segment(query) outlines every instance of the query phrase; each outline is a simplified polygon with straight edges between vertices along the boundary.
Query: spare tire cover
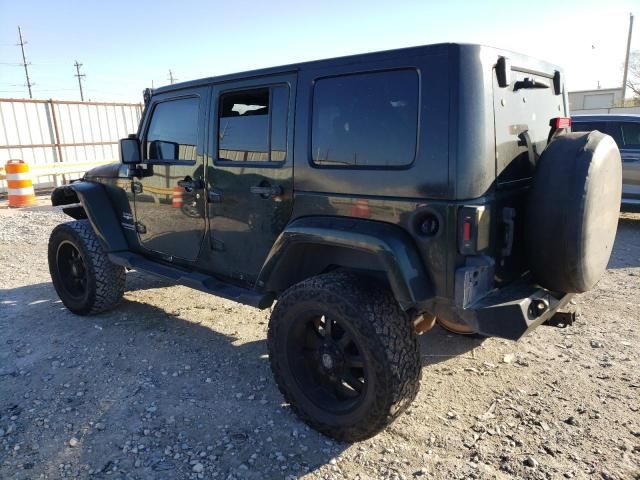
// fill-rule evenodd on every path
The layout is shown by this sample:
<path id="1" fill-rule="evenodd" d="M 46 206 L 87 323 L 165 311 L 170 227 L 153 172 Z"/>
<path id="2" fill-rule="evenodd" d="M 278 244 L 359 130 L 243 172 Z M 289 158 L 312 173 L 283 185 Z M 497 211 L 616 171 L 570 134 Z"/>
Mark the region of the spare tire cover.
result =
<path id="1" fill-rule="evenodd" d="M 619 150 L 611 137 L 598 131 L 565 134 L 555 137 L 542 154 L 537 164 L 532 186 L 528 196 L 525 223 L 528 259 L 534 279 L 542 286 L 552 291 L 570 293 L 580 293 L 591 289 L 604 273 L 609 260 L 616 233 L 621 200 L 622 178 L 622 168 Z"/>

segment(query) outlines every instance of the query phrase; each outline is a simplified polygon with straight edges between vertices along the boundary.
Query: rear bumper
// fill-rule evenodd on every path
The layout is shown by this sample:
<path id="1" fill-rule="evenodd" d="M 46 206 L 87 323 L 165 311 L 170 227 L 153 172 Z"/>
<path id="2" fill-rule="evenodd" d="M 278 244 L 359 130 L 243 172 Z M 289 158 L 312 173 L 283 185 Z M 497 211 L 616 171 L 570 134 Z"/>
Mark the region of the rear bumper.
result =
<path id="1" fill-rule="evenodd" d="M 574 294 L 557 293 L 551 292 L 532 283 L 530 279 L 524 278 L 501 289 L 492 292 L 465 308 L 458 311 L 459 316 L 476 332 L 486 336 L 494 336 L 513 340 L 517 340 L 548 320 L 560 309 L 570 301 Z"/>

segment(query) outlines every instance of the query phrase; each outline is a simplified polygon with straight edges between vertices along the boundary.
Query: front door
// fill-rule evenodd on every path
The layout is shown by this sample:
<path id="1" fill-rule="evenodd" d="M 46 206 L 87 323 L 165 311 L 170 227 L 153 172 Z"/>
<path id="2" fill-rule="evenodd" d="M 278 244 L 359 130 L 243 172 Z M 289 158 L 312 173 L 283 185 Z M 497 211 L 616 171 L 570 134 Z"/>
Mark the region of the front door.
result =
<path id="1" fill-rule="evenodd" d="M 141 140 L 143 160 L 140 177 L 135 177 L 132 186 L 135 202 L 135 224 L 142 246 L 147 252 L 160 257 L 166 261 L 193 262 L 199 254 L 205 231 L 204 169 L 203 164 L 209 87 L 201 87 L 163 94 L 154 97 L 143 127 Z"/>
<path id="2" fill-rule="evenodd" d="M 210 136 L 209 148 L 211 159 L 207 177 L 207 186 L 209 202 L 210 246 L 214 268 L 217 273 L 237 282 L 249 285 L 253 284 L 275 240 L 291 216 L 293 183 L 292 178 L 293 116 L 295 96 L 295 74 L 288 74 L 231 82 L 213 87 L 212 96 L 211 127 L 216 134 Z"/>

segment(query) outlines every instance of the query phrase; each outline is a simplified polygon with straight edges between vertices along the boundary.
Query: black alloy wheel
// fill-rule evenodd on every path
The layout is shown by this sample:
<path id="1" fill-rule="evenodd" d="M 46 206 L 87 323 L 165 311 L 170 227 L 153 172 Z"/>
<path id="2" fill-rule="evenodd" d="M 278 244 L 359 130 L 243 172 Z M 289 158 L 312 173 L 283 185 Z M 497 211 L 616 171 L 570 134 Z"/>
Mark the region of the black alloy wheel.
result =
<path id="1" fill-rule="evenodd" d="M 382 430 L 403 412 L 415 397 L 419 387 L 421 363 L 417 339 L 412 323 L 385 284 L 376 279 L 345 271 L 336 271 L 309 278 L 290 287 L 279 297 L 270 319 L 268 333 L 269 360 L 277 383 L 286 400 L 303 421 L 323 433 L 340 441 L 358 441 L 368 438 Z"/>
<path id="2" fill-rule="evenodd" d="M 295 379 L 309 394 L 310 400 L 322 409 L 336 413 L 345 413 L 354 409 L 361 403 L 367 384 L 367 373 L 363 351 L 346 325 L 327 315 L 316 314 L 297 323 L 290 333 L 287 345 L 287 355 L 292 366 Z"/>
<path id="3" fill-rule="evenodd" d="M 69 241 L 64 241 L 59 244 L 56 255 L 56 264 L 61 281 L 62 286 L 68 295 L 73 298 L 80 299 L 86 294 L 88 281 L 87 272 L 84 260 L 78 248 Z"/>

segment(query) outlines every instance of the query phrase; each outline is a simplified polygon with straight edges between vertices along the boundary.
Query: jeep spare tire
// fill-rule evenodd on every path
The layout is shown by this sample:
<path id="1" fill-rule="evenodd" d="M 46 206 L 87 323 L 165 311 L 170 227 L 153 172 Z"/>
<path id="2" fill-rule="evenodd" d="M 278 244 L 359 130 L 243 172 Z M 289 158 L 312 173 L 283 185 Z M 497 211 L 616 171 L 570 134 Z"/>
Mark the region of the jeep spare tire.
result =
<path id="1" fill-rule="evenodd" d="M 580 293 L 592 289 L 606 270 L 616 233 L 621 201 L 622 175 L 621 157 L 617 145 L 611 137 L 598 131 L 561 134 L 554 138 L 542 154 L 537 164 L 532 186 L 528 196 L 525 229 L 528 256 L 533 277 L 542 286 L 552 291 L 570 293 Z"/>

